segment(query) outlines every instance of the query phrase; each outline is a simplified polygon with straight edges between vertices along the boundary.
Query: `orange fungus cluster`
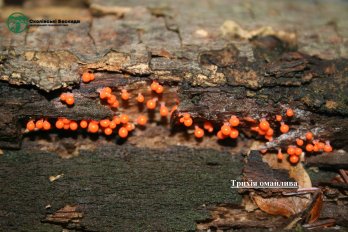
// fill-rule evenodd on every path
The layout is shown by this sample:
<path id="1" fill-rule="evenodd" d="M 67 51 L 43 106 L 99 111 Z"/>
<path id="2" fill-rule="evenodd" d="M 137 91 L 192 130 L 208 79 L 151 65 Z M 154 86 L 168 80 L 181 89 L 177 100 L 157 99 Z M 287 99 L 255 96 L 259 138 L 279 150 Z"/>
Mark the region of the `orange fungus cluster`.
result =
<path id="1" fill-rule="evenodd" d="M 240 134 L 240 127 L 244 129 L 251 123 L 250 131 L 258 133 L 256 135 L 268 141 L 272 141 L 273 137 L 288 133 L 291 127 L 285 122 L 289 122 L 291 118 L 295 117 L 295 112 L 291 109 L 287 109 L 284 115 L 277 114 L 273 123 L 264 118 L 258 120 L 248 117 L 239 118 L 235 115 L 231 115 L 229 119 L 219 125 L 215 124 L 208 120 L 196 122 L 190 113 L 182 113 L 178 115 L 178 123 L 187 129 L 192 130 L 196 139 L 202 139 L 205 135 L 211 136 L 216 133 L 217 139 L 222 140 L 229 138 L 234 140 L 238 138 Z M 122 113 L 112 118 L 105 118 L 99 121 L 88 119 L 78 121 L 72 120 L 62 117 L 57 119 L 54 124 L 57 130 L 69 130 L 73 131 L 80 130 L 84 130 L 91 134 L 102 133 L 107 136 L 117 133 L 120 138 L 127 138 L 137 126 L 144 127 L 148 124 L 149 120 L 148 116 L 143 113 L 138 115 L 134 120 L 127 113 Z M 289 157 L 289 161 L 293 164 L 298 163 L 302 154 L 307 153 L 330 152 L 333 150 L 329 142 L 324 142 L 314 138 L 313 132 L 308 132 L 286 148 L 286 152 Z M 175 105 L 169 110 L 162 98 L 164 91 L 164 86 L 154 80 L 150 85 L 151 96 L 146 99 L 143 93 L 138 93 L 134 99 L 139 106 L 145 106 L 149 113 L 153 113 L 157 110 L 162 119 L 172 115 L 173 112 L 177 110 L 178 105 Z M 105 104 L 112 108 L 116 109 L 120 107 L 120 101 L 127 102 L 131 100 L 131 94 L 125 89 L 115 92 L 109 87 L 105 87 L 99 90 L 99 96 L 101 103 Z M 28 121 L 26 127 L 28 131 L 43 130 L 51 130 L 51 123 L 45 119 L 40 119 L 36 121 L 32 120 Z M 61 93 L 60 100 L 68 105 L 74 105 L 74 96 L 70 93 Z M 82 74 L 82 82 L 87 83 L 94 80 L 94 74 L 87 72 Z M 277 159 L 281 161 L 285 158 L 281 148 L 278 148 Z M 262 149 L 261 153 L 267 152 L 267 149 Z M 119 101 L 116 95 L 120 97 Z"/>

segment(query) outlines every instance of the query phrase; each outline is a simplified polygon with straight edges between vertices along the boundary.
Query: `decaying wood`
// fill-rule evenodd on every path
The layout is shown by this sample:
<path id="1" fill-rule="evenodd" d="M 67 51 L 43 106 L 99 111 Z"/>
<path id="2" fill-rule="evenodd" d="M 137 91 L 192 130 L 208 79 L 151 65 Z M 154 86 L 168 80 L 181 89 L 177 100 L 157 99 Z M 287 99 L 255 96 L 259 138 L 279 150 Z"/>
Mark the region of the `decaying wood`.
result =
<path id="1" fill-rule="evenodd" d="M 343 34 L 348 29 L 325 24 L 321 16 L 304 20 L 309 14 L 305 11 L 297 11 L 290 26 L 279 22 L 276 15 L 271 28 L 268 19 L 261 13 L 265 3 L 254 1 L 247 7 L 241 0 L 231 4 L 227 1 L 214 2 L 215 10 L 194 1 L 178 4 L 168 1 L 158 6 L 150 1 L 140 5 L 119 1 L 90 1 L 90 9 L 84 9 L 75 16 L 81 19 L 81 24 L 67 27 L 32 27 L 24 34 L 14 34 L 7 30 L 2 30 L 0 78 L 6 82 L 1 84 L 1 111 L 4 116 L 0 121 L 0 147 L 19 148 L 21 139 L 20 120 L 38 116 L 56 117 L 65 116 L 75 119 L 82 117 L 89 118 L 98 118 L 112 114 L 111 110 L 101 106 L 97 100 L 96 87 L 105 80 L 114 89 L 125 87 L 131 91 L 134 87 L 127 85 L 136 81 L 155 79 L 160 80 L 167 88 L 178 85 L 180 103 L 178 110 L 190 112 L 194 117 L 221 122 L 232 114 L 242 117 L 264 118 L 272 119 L 288 107 L 295 109 L 296 117 L 292 122 L 293 130 L 288 134 L 277 138 L 267 146 L 272 147 L 286 144 L 306 131 L 311 130 L 322 139 L 330 139 L 337 148 L 346 147 L 348 126 L 347 120 L 348 108 L 345 97 L 347 90 L 347 51 L 341 49 L 345 42 Z M 341 10 L 323 1 L 313 6 L 303 3 L 296 6 L 286 1 L 284 3 L 267 5 L 270 12 L 290 6 L 294 7 L 309 7 L 308 10 L 320 9 L 328 14 L 333 14 L 326 9 Z M 58 93 L 72 87 L 78 103 L 73 109 L 66 108 L 58 103 Z M 80 82 L 80 74 L 87 69 L 93 71 L 101 82 L 94 82 L 88 85 L 89 91 Z M 317 29 L 318 21 L 322 22 L 321 29 L 332 35 L 320 34 L 322 40 L 317 42 L 315 48 L 309 47 L 313 42 L 302 34 L 310 32 L 319 36 Z M 193 6 L 199 8 L 202 16 L 197 18 L 191 17 L 189 11 Z M 29 16 L 42 14 L 44 10 L 40 7 L 33 11 L 23 9 Z M 5 19 L 7 13 L 11 11 L 10 6 L 3 11 L 0 18 Z M 48 12 L 55 16 L 64 10 L 59 8 L 53 13 Z M 298 25 L 296 34 L 288 27 Z M 244 10 L 250 11 L 250 16 L 245 16 Z M 249 128 L 249 124 L 245 122 L 244 127 Z M 294 22 L 301 19 L 301 23 Z"/>
<path id="2" fill-rule="evenodd" d="M 0 178 L 1 185 L 0 198 L 0 227 L 5 231 L 61 231 L 61 227 L 72 229 L 81 229 L 87 231 L 138 231 L 149 230 L 176 231 L 195 230 L 195 221 L 207 217 L 206 206 L 218 202 L 233 202 L 237 203 L 241 200 L 238 192 L 230 189 L 230 180 L 241 173 L 242 163 L 240 157 L 232 156 L 227 152 L 222 153 L 211 149 L 196 149 L 184 147 L 169 147 L 165 150 L 138 148 L 131 145 L 101 145 L 95 150 L 80 150 L 80 156 L 67 160 L 57 158 L 56 154 L 40 152 L 29 146 L 23 151 L 8 151 L 1 157 Z M 65 174 L 56 181 L 51 182 L 48 178 L 60 174 Z"/>
<path id="3" fill-rule="evenodd" d="M 337 151 L 339 152 L 335 152 L 332 154 L 325 154 L 313 156 L 308 157 L 306 160 L 306 165 L 312 167 L 327 168 L 339 170 L 340 169 L 348 169 L 348 153 L 344 151 Z"/>

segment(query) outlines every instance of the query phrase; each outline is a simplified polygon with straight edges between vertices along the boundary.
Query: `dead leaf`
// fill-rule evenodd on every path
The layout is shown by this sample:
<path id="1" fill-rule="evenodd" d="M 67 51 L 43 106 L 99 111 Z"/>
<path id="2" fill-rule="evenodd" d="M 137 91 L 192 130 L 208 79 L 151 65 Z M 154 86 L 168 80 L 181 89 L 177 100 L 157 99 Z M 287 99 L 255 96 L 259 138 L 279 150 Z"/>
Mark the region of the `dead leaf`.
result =
<path id="1" fill-rule="evenodd" d="M 257 195 L 253 195 L 252 197 L 255 202 L 261 210 L 267 213 L 274 215 L 280 215 L 288 217 L 301 212 L 305 209 L 309 202 L 309 199 L 305 198 L 302 198 L 298 196 L 283 197 L 279 198 L 275 197 L 265 198 L 262 197 Z"/>

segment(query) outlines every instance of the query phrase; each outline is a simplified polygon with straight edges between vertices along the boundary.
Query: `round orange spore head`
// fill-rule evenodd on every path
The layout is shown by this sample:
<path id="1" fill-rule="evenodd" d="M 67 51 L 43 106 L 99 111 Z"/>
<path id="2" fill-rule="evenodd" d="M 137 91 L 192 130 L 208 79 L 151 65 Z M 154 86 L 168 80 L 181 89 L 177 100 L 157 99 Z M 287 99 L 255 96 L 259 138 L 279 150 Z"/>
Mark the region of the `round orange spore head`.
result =
<path id="1" fill-rule="evenodd" d="M 51 125 L 46 119 L 43 123 L 43 129 L 46 130 L 50 130 L 51 129 Z"/>
<path id="2" fill-rule="evenodd" d="M 157 81 L 153 81 L 150 86 L 151 90 L 156 91 L 159 85 Z"/>
<path id="3" fill-rule="evenodd" d="M 102 126 L 100 127 L 105 127 L 103 128 L 109 127 L 110 123 L 110 120 L 108 119 L 104 119 L 102 120 L 101 120 L 99 124 Z"/>
<path id="4" fill-rule="evenodd" d="M 289 130 L 289 126 L 284 123 L 282 123 L 282 125 L 280 127 L 280 131 L 283 133 L 287 133 Z"/>
<path id="5" fill-rule="evenodd" d="M 196 138 L 202 138 L 204 135 L 204 130 L 200 128 L 197 126 L 195 128 L 194 134 Z"/>
<path id="6" fill-rule="evenodd" d="M 262 119 L 259 124 L 259 128 L 264 131 L 266 132 L 270 127 L 270 125 L 267 120 L 263 119 Z"/>
<path id="7" fill-rule="evenodd" d="M 127 114 L 124 114 L 120 115 L 120 122 L 124 124 L 128 123 L 129 121 L 129 116 Z"/>
<path id="8" fill-rule="evenodd" d="M 64 102 L 66 101 L 67 95 L 66 93 L 62 93 L 60 96 L 60 100 Z"/>
<path id="9" fill-rule="evenodd" d="M 238 138 L 239 134 L 239 131 L 237 129 L 233 128 L 232 128 L 230 134 L 229 133 L 230 138 L 234 139 Z"/>
<path id="10" fill-rule="evenodd" d="M 99 125 L 93 122 L 90 122 L 88 126 L 88 131 L 91 133 L 97 133 L 99 129 Z"/>
<path id="11" fill-rule="evenodd" d="M 227 124 L 225 123 L 221 128 L 221 132 L 225 135 L 227 136 L 230 135 L 231 131 L 231 127 Z"/>
<path id="12" fill-rule="evenodd" d="M 307 150 L 305 151 L 312 152 L 314 148 L 315 147 L 311 144 L 307 144 L 305 149 Z"/>
<path id="13" fill-rule="evenodd" d="M 37 121 L 36 121 L 35 125 L 37 129 L 42 129 L 43 127 L 43 120 L 41 119 Z"/>
<path id="14" fill-rule="evenodd" d="M 58 129 L 62 129 L 64 127 L 64 123 L 63 120 L 59 119 L 58 119 L 55 124 L 56 128 Z"/>
<path id="15" fill-rule="evenodd" d="M 139 103 L 143 103 L 145 99 L 143 95 L 140 93 L 138 93 L 138 95 L 136 99 Z"/>
<path id="16" fill-rule="evenodd" d="M 276 121 L 280 122 L 281 120 L 282 122 L 282 116 L 280 115 L 276 115 Z"/>
<path id="17" fill-rule="evenodd" d="M 119 136 L 122 138 L 126 138 L 128 135 L 128 131 L 125 127 L 121 127 L 118 132 Z"/>
<path id="18" fill-rule="evenodd" d="M 66 97 L 66 103 L 69 105 L 73 105 L 75 101 L 74 98 L 74 96 L 72 95 L 70 95 Z"/>
<path id="19" fill-rule="evenodd" d="M 151 99 L 147 101 L 146 105 L 148 109 L 153 110 L 155 109 L 157 104 L 156 105 L 156 100 L 155 99 Z"/>
<path id="20" fill-rule="evenodd" d="M 137 124 L 141 125 L 142 126 L 146 125 L 147 124 L 147 120 L 148 120 L 146 116 L 140 115 L 137 119 Z"/>
<path id="21" fill-rule="evenodd" d="M 31 120 L 26 124 L 26 128 L 30 131 L 33 131 L 35 128 L 35 124 L 33 120 Z"/>
<path id="22" fill-rule="evenodd" d="M 169 112 L 168 108 L 167 107 L 163 105 L 163 106 L 160 107 L 160 114 L 163 118 L 164 117 L 168 116 Z"/>
<path id="23" fill-rule="evenodd" d="M 73 121 L 71 121 L 69 126 L 70 128 L 70 130 L 74 131 L 78 129 L 78 125 L 77 122 Z"/>
<path id="24" fill-rule="evenodd" d="M 295 155 L 295 147 L 291 146 L 289 146 L 287 150 L 287 153 L 290 155 Z"/>
<path id="25" fill-rule="evenodd" d="M 82 120 L 80 123 L 80 127 L 83 128 L 87 128 L 88 124 L 89 123 L 85 120 Z"/>
<path id="26" fill-rule="evenodd" d="M 326 144 L 323 149 L 325 153 L 326 151 L 328 153 L 333 151 L 333 149 L 331 145 L 330 144 Z"/>
<path id="27" fill-rule="evenodd" d="M 107 102 L 108 104 L 113 105 L 117 100 L 115 95 L 111 95 L 108 99 Z"/>
<path id="28" fill-rule="evenodd" d="M 299 162 L 299 156 L 293 155 L 291 155 L 289 159 L 290 163 L 295 164 Z"/>
<path id="29" fill-rule="evenodd" d="M 125 101 L 129 100 L 130 96 L 128 92 L 126 91 L 128 90 L 123 89 L 121 92 L 121 96 L 122 100 L 126 100 Z"/>
<path id="30" fill-rule="evenodd" d="M 297 147 L 296 149 L 295 147 L 295 155 L 299 156 L 300 155 L 302 154 L 302 149 Z"/>
<path id="31" fill-rule="evenodd" d="M 82 81 L 85 83 L 87 83 L 91 81 L 90 77 L 90 73 L 86 72 L 82 74 Z"/>
<path id="32" fill-rule="evenodd" d="M 157 89 L 155 90 L 157 94 L 162 94 L 164 90 L 164 87 L 162 85 L 158 85 Z"/>
<path id="33" fill-rule="evenodd" d="M 306 140 L 312 140 L 313 138 L 313 133 L 309 132 L 307 132 L 305 136 L 306 138 Z"/>
<path id="34" fill-rule="evenodd" d="M 294 115 L 294 111 L 293 110 L 289 108 L 290 109 L 287 109 L 286 113 L 287 117 L 293 117 Z"/>
<path id="35" fill-rule="evenodd" d="M 297 140 L 296 138 L 296 142 L 298 146 L 303 146 L 304 142 L 303 140 L 298 138 Z"/>
<path id="36" fill-rule="evenodd" d="M 239 125 L 240 121 L 235 115 L 232 115 L 229 121 L 230 125 L 233 127 L 235 127 Z"/>
<path id="37" fill-rule="evenodd" d="M 111 135 L 113 131 L 111 128 L 105 128 L 104 130 L 104 134 L 107 135 Z"/>
<path id="38" fill-rule="evenodd" d="M 193 123 L 193 122 L 192 118 L 187 118 L 189 119 L 184 119 L 184 124 L 186 127 L 190 127 Z"/>

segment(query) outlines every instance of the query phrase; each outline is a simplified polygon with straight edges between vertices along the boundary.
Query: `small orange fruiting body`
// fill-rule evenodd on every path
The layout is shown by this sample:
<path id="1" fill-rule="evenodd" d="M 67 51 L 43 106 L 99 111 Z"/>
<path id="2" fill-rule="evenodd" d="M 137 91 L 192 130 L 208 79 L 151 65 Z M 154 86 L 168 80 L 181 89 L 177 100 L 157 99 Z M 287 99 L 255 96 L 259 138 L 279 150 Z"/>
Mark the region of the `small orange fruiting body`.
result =
<path id="1" fill-rule="evenodd" d="M 316 143 L 313 147 L 313 151 L 316 152 L 320 151 L 319 150 L 319 149 L 317 145 Z"/>
<path id="2" fill-rule="evenodd" d="M 55 124 L 56 128 L 58 129 L 62 129 L 64 127 L 64 123 L 63 120 L 59 119 L 58 119 Z"/>
<path id="3" fill-rule="evenodd" d="M 229 133 L 230 138 L 235 139 L 239 136 L 239 131 L 237 129 L 233 128 L 232 127 L 230 134 Z"/>
<path id="4" fill-rule="evenodd" d="M 113 120 L 111 122 L 110 120 L 109 128 L 111 129 L 115 129 L 117 126 L 116 122 Z"/>
<path id="5" fill-rule="evenodd" d="M 116 100 L 115 101 L 111 106 L 111 107 L 116 108 L 120 107 L 119 106 L 119 102 L 120 101 Z"/>
<path id="6" fill-rule="evenodd" d="M 121 123 L 120 118 L 116 116 L 115 117 L 114 115 L 113 120 L 117 125 Z"/>
<path id="7" fill-rule="evenodd" d="M 107 135 L 111 135 L 113 131 L 111 128 L 105 128 L 104 130 L 104 134 Z"/>
<path id="8" fill-rule="evenodd" d="M 302 154 L 302 149 L 297 147 L 295 149 L 295 153 L 294 151 L 295 155 L 297 155 L 298 156 Z"/>
<path id="9" fill-rule="evenodd" d="M 148 109 L 153 110 L 156 108 L 156 99 L 151 99 L 147 101 L 146 105 Z"/>
<path id="10" fill-rule="evenodd" d="M 226 136 L 220 131 L 218 131 L 217 134 L 218 139 L 222 140 L 226 138 L 228 136 Z"/>
<path id="11" fill-rule="evenodd" d="M 143 103 L 145 99 L 143 95 L 140 93 L 138 93 L 138 95 L 136 99 L 139 103 Z"/>
<path id="12" fill-rule="evenodd" d="M 43 129 L 46 130 L 50 130 L 51 129 L 51 125 L 46 119 L 43 123 Z"/>
<path id="13" fill-rule="evenodd" d="M 290 155 L 294 155 L 295 153 L 295 148 L 293 146 L 289 146 L 287 150 L 287 153 Z"/>
<path id="14" fill-rule="evenodd" d="M 91 81 L 90 74 L 91 73 L 86 72 L 82 74 L 82 81 L 85 83 L 89 83 Z"/>
<path id="15" fill-rule="evenodd" d="M 313 134 L 311 132 L 307 132 L 305 136 L 306 138 L 306 140 L 312 140 L 313 138 Z"/>
<path id="16" fill-rule="evenodd" d="M 157 81 L 153 81 L 150 86 L 151 90 L 156 91 L 159 85 Z"/>
<path id="17" fill-rule="evenodd" d="M 204 130 L 200 128 L 197 126 L 195 128 L 194 134 L 196 138 L 202 138 L 204 135 Z"/>
<path id="18" fill-rule="evenodd" d="M 208 121 L 205 121 L 204 123 L 204 127 L 202 127 L 210 133 L 213 132 L 214 129 L 212 123 Z"/>
<path id="19" fill-rule="evenodd" d="M 129 131 L 131 131 L 135 129 L 135 128 L 134 124 L 130 123 L 126 123 L 128 124 L 125 124 L 125 128 Z"/>
<path id="20" fill-rule="evenodd" d="M 146 116 L 140 115 L 137 119 L 137 123 L 142 126 L 146 125 L 147 124 L 147 120 L 148 120 Z"/>
<path id="21" fill-rule="evenodd" d="M 42 129 L 43 125 L 43 120 L 41 119 L 37 121 L 36 120 L 35 127 L 38 129 Z"/>
<path id="22" fill-rule="evenodd" d="M 324 146 L 323 150 L 325 151 L 323 152 L 328 152 L 326 153 L 332 152 L 333 149 L 329 142 L 327 141 L 325 145 Z"/>
<path id="23" fill-rule="evenodd" d="M 116 102 L 117 98 L 116 100 L 116 96 L 111 94 L 112 95 L 108 98 L 107 103 L 111 105 Z"/>
<path id="24" fill-rule="evenodd" d="M 297 140 L 296 138 L 296 144 L 299 146 L 303 146 L 304 142 L 303 140 L 298 138 Z"/>
<path id="25" fill-rule="evenodd" d="M 118 132 L 119 136 L 122 138 L 126 138 L 128 135 L 128 131 L 125 127 L 121 127 Z"/>
<path id="26" fill-rule="evenodd" d="M 294 111 L 293 110 L 289 108 L 290 109 L 287 109 L 286 113 L 287 117 L 293 117 L 294 115 Z"/>
<path id="27" fill-rule="evenodd" d="M 189 119 L 184 119 L 184 124 L 186 127 L 190 127 L 193 123 L 193 122 L 192 118 L 187 118 Z"/>
<path id="28" fill-rule="evenodd" d="M 259 124 L 259 128 L 264 131 L 266 132 L 270 127 L 270 125 L 267 120 L 263 119 L 262 119 Z"/>
<path id="29" fill-rule="evenodd" d="M 306 147 L 306 151 L 311 152 L 313 151 L 314 147 L 312 144 L 307 144 Z"/>
<path id="30" fill-rule="evenodd" d="M 164 90 L 164 87 L 162 85 L 158 85 L 157 89 L 155 90 L 157 94 L 162 94 Z"/>
<path id="31" fill-rule="evenodd" d="M 283 122 L 282 122 L 280 127 L 280 131 L 283 133 L 287 133 L 289 130 L 289 126 L 287 125 Z"/>
<path id="32" fill-rule="evenodd" d="M 83 128 L 87 128 L 88 124 L 89 123 L 85 120 L 82 120 L 80 123 L 80 127 Z"/>
<path id="33" fill-rule="evenodd" d="M 169 111 L 167 107 L 166 107 L 164 103 L 161 103 L 160 111 L 160 115 L 163 117 L 167 117 L 169 113 Z"/>
<path id="34" fill-rule="evenodd" d="M 74 96 L 72 95 L 68 95 L 66 98 L 66 104 L 71 105 L 73 105 L 75 100 L 74 101 Z"/>
<path id="35" fill-rule="evenodd" d="M 112 93 L 112 89 L 109 87 L 105 87 L 101 90 L 104 91 L 107 93 L 111 94 Z"/>
<path id="36" fill-rule="evenodd" d="M 33 131 L 35 128 L 35 124 L 33 120 L 31 120 L 27 123 L 26 127 L 29 131 Z"/>
<path id="37" fill-rule="evenodd" d="M 95 78 L 95 75 L 93 73 L 89 73 L 90 82 L 91 80 L 92 82 Z"/>
<path id="38" fill-rule="evenodd" d="M 280 122 L 281 120 L 282 122 L 282 116 L 280 115 L 276 115 L 276 121 Z"/>
<path id="39" fill-rule="evenodd" d="M 110 123 L 110 120 L 108 119 L 104 119 L 99 122 L 100 126 L 105 128 L 109 127 Z"/>
<path id="40" fill-rule="evenodd" d="M 75 121 L 71 121 L 69 125 L 70 129 L 74 131 L 78 129 L 78 125 Z"/>
<path id="41" fill-rule="evenodd" d="M 233 127 L 237 127 L 239 125 L 240 121 L 235 115 L 234 116 L 233 114 L 229 120 L 230 125 Z"/>
<path id="42" fill-rule="evenodd" d="M 99 127 L 97 123 L 91 122 L 90 122 L 88 126 L 88 131 L 92 133 L 97 133 L 99 129 Z"/>
<path id="43" fill-rule="evenodd" d="M 326 145 L 322 142 L 318 142 L 317 145 L 319 150 L 323 150 L 325 146 Z"/>
<path id="44" fill-rule="evenodd" d="M 274 132 L 275 131 L 271 128 L 269 128 L 266 133 L 266 136 L 271 137 L 273 136 Z"/>
<path id="45" fill-rule="evenodd" d="M 226 123 L 221 127 L 221 132 L 225 135 L 227 136 L 230 135 L 231 131 L 231 127 Z"/>
<path id="46" fill-rule="evenodd" d="M 290 163 L 294 164 L 298 163 L 299 159 L 299 156 L 293 155 L 291 155 L 289 159 L 290 161 Z"/>
<path id="47" fill-rule="evenodd" d="M 283 160 L 284 156 L 282 152 L 281 153 L 281 149 L 278 150 L 277 159 L 279 160 Z"/>
<path id="48" fill-rule="evenodd" d="M 124 114 L 120 115 L 120 122 L 124 124 L 128 123 L 129 121 L 129 116 L 127 114 Z"/>
<path id="49" fill-rule="evenodd" d="M 99 94 L 100 99 L 105 99 L 111 94 L 109 93 L 108 93 L 104 90 L 106 89 L 102 89 Z"/>
<path id="50" fill-rule="evenodd" d="M 126 101 L 129 100 L 130 97 L 128 92 L 126 92 L 128 91 L 124 89 L 122 90 L 121 91 L 121 98 Z"/>
<path id="51" fill-rule="evenodd" d="M 66 93 L 62 93 L 60 96 L 60 100 L 64 102 L 66 101 L 67 95 Z"/>

